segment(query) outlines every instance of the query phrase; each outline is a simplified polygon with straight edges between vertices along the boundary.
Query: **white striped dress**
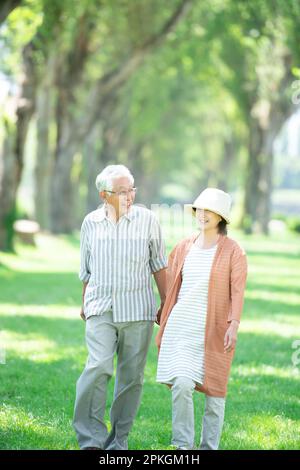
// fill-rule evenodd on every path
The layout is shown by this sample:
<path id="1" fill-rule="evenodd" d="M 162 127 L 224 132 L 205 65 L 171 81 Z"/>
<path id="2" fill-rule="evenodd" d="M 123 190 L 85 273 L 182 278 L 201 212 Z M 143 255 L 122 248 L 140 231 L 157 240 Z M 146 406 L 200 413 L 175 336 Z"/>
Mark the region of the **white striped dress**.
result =
<path id="1" fill-rule="evenodd" d="M 207 310 L 208 288 L 211 269 L 212 264 L 217 247 L 217 244 L 208 249 L 202 249 L 194 243 L 186 257 L 182 270 L 182 284 L 179 292 L 177 301 L 172 310 L 168 319 L 163 335 L 158 359 L 157 382 L 164 383 L 171 383 L 175 377 L 184 376 L 189 378 L 200 384 L 203 384 L 204 374 L 204 350 L 205 330 Z"/>

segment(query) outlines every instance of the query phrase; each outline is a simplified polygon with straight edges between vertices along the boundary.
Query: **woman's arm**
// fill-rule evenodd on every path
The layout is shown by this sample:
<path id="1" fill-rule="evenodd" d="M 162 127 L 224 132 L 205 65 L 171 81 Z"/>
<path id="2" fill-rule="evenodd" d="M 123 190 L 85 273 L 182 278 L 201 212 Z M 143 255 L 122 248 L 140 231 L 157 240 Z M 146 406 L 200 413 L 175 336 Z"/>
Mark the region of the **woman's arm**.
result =
<path id="1" fill-rule="evenodd" d="M 231 308 L 228 317 L 228 322 L 235 320 L 238 322 L 240 322 L 244 301 L 244 295 L 246 283 L 247 275 L 247 260 L 245 251 L 239 246 L 237 246 L 234 251 L 232 258 L 231 265 L 230 283 L 231 301 Z"/>
<path id="2" fill-rule="evenodd" d="M 237 334 L 240 322 L 236 320 L 231 320 L 230 325 L 227 330 L 224 339 L 224 352 L 227 353 L 231 352 L 234 349 L 236 345 L 237 338 Z"/>
<path id="3" fill-rule="evenodd" d="M 234 251 L 232 258 L 230 281 L 231 303 L 231 309 L 228 318 L 229 326 L 225 334 L 224 341 L 224 353 L 229 353 L 236 347 L 237 335 L 244 302 L 244 293 L 246 284 L 247 272 L 247 260 L 245 251 L 241 249 L 241 247 L 237 246 Z"/>

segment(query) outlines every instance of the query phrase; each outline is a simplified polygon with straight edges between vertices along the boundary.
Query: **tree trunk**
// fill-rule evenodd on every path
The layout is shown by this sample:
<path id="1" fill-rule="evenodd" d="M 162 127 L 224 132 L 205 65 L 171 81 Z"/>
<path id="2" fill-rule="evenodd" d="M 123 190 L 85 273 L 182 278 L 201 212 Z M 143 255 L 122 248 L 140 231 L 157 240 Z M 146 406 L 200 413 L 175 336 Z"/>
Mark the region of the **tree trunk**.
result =
<path id="1" fill-rule="evenodd" d="M 263 139 L 262 130 L 255 119 L 250 120 L 249 139 L 249 145 L 247 167 L 246 174 L 247 174 L 245 187 L 244 204 L 242 227 L 246 233 L 252 233 L 254 224 L 256 220 L 256 214 L 257 208 L 260 202 L 259 185 L 261 171 L 260 160 L 260 150 L 262 146 Z"/>
<path id="2" fill-rule="evenodd" d="M 96 177 L 107 165 L 120 163 L 120 152 L 125 150 L 125 140 L 128 121 L 128 105 L 127 101 L 123 102 L 120 98 L 119 93 L 112 93 L 107 96 L 104 104 L 102 108 L 102 113 L 105 119 L 99 121 L 90 134 L 85 147 L 89 149 L 86 153 L 88 165 L 88 173 L 87 178 L 88 182 L 87 211 L 89 212 L 96 209 L 101 203 L 95 184 Z M 119 109 L 122 104 L 124 109 Z"/>
<path id="3" fill-rule="evenodd" d="M 5 138 L 3 144 L 0 154 L 0 198 L 1 202 L 0 207 L 0 250 L 5 251 L 13 251 L 13 223 L 15 219 L 15 209 L 16 193 L 19 181 L 18 180 L 18 176 L 20 172 L 14 150 L 15 150 L 15 129 L 14 125 L 6 120 L 4 123 Z"/>
<path id="4" fill-rule="evenodd" d="M 245 188 L 244 211 L 244 218 L 242 225 L 246 233 L 251 233 L 255 231 L 268 235 L 269 231 L 269 223 L 271 215 L 271 202 L 273 177 L 273 147 L 274 141 L 282 126 L 295 110 L 292 102 L 289 96 L 286 92 L 290 87 L 294 79 L 291 71 L 292 57 L 288 54 L 282 58 L 283 71 L 284 70 L 283 76 L 276 90 L 273 89 L 274 100 L 269 101 L 268 106 L 264 103 L 262 115 L 254 111 L 253 106 L 249 113 L 250 118 L 249 135 L 248 170 Z"/>
<path id="5" fill-rule="evenodd" d="M 103 162 L 101 161 L 102 155 L 101 151 L 102 143 L 102 123 L 98 124 L 93 130 L 88 139 L 86 139 L 84 147 L 83 160 L 86 164 L 87 172 L 86 176 L 87 186 L 87 196 L 85 213 L 88 213 L 96 209 L 101 203 L 98 192 L 95 185 L 95 181 L 97 176 L 103 168 Z"/>
<path id="6" fill-rule="evenodd" d="M 51 152 L 49 146 L 49 129 L 51 121 L 51 90 L 48 83 L 43 83 L 37 95 L 37 149 L 35 173 L 35 216 L 42 229 L 49 229 L 49 200 L 50 184 L 51 164 L 53 163 L 51 160 Z"/>
<path id="7" fill-rule="evenodd" d="M 17 7 L 21 4 L 21 0 L 1 0 L 0 11 L 0 24 L 4 22 L 9 14 Z"/>
<path id="8" fill-rule="evenodd" d="M 242 225 L 246 233 L 258 232 L 259 233 L 269 234 L 269 223 L 271 216 L 271 201 L 273 185 L 273 145 L 276 137 L 282 126 L 290 115 L 290 110 L 283 111 L 273 108 L 270 112 L 270 120 L 269 125 L 264 129 L 257 120 L 252 120 L 250 131 L 249 151 L 247 175 L 244 204 L 244 219 Z"/>
<path id="9" fill-rule="evenodd" d="M 105 124 L 110 117 L 107 111 L 110 107 L 111 101 L 146 58 L 155 48 L 161 45 L 167 36 L 184 16 L 193 3 L 189 0 L 181 0 L 180 4 L 166 21 L 161 30 L 139 47 L 135 49 L 129 57 L 117 67 L 104 74 L 89 91 L 85 105 L 81 113 L 74 113 L 74 108 L 76 104 L 74 96 L 74 89 L 80 82 L 85 61 L 88 54 L 87 42 L 81 38 L 89 32 L 84 30 L 78 39 L 84 46 L 81 54 L 75 46 L 76 60 L 67 60 L 66 64 L 62 61 L 58 82 L 59 97 L 57 111 L 57 124 L 58 134 L 51 194 L 51 205 L 50 218 L 51 230 L 55 233 L 62 232 L 66 233 L 72 231 L 72 191 L 70 175 L 66 173 L 71 171 L 75 149 L 81 145 L 97 123 L 101 122 Z M 110 150 L 111 144 L 107 147 L 104 141 L 100 159 L 104 167 L 111 158 Z M 72 58 L 72 50 L 68 58 Z"/>
<path id="10" fill-rule="evenodd" d="M 69 138 L 73 122 L 70 110 L 68 91 L 61 87 L 57 97 L 56 113 L 57 133 L 57 139 L 50 185 L 50 228 L 53 233 L 69 233 L 74 229 L 73 204 L 73 191 L 71 179 L 71 173 L 77 141 L 70 141 Z"/>
<path id="11" fill-rule="evenodd" d="M 222 158 L 220 164 L 219 171 L 217 174 L 217 187 L 224 191 L 228 191 L 229 184 L 231 179 L 231 171 L 233 162 L 236 156 L 235 153 L 235 145 L 233 137 L 230 138 L 224 141 Z"/>
<path id="12" fill-rule="evenodd" d="M 269 223 L 271 216 L 271 199 L 273 187 L 273 145 L 278 129 L 272 128 L 272 124 L 263 134 L 263 145 L 262 152 L 260 155 L 260 177 L 258 186 L 259 192 L 259 202 L 256 208 L 256 222 L 258 229 L 258 231 L 267 235 L 269 234 Z"/>
<path id="13" fill-rule="evenodd" d="M 0 213 L 1 238 L 0 249 L 13 250 L 13 225 L 16 214 L 16 198 L 17 190 L 21 180 L 23 165 L 24 150 L 29 124 L 34 111 L 36 79 L 32 56 L 33 46 L 30 42 L 23 50 L 23 75 L 20 87 L 19 96 L 15 97 L 15 102 L 16 126 L 14 131 L 6 120 L 5 127 L 6 135 L 3 147 L 2 164 L 2 171 L 0 177 L 0 182 L 1 192 L 8 191 L 7 196 L 1 193 L 1 205 L 2 203 L 2 197 L 5 201 L 4 206 Z"/>

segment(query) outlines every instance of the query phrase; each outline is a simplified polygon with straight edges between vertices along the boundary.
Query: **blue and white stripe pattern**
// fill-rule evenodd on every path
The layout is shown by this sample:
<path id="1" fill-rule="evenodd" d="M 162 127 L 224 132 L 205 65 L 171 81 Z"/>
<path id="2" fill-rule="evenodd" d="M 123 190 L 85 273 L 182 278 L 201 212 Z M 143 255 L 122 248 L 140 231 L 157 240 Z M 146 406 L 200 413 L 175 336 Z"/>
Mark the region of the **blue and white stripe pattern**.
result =
<path id="1" fill-rule="evenodd" d="M 204 378 L 204 367 L 205 333 L 207 310 L 209 278 L 214 257 L 217 249 L 217 245 L 207 249 L 200 248 L 194 243 L 186 257 L 182 270 L 182 282 L 176 303 L 171 312 L 166 325 L 162 339 L 158 360 L 157 381 L 163 383 L 172 383 L 174 378 L 183 376 L 191 379 L 202 385 Z"/>
<path id="2" fill-rule="evenodd" d="M 106 311 L 112 309 L 114 322 L 122 322 L 147 320 L 154 321 L 156 316 L 156 308 L 151 274 L 167 267 L 167 261 L 165 253 L 165 247 L 160 227 L 155 215 L 150 210 L 133 204 L 127 214 L 121 217 L 116 225 L 106 215 L 104 206 L 88 214 L 82 224 L 80 238 L 80 252 L 81 256 L 79 276 L 80 280 L 88 283 L 85 293 L 84 304 L 84 311 L 86 318 L 93 315 L 100 315 Z"/>

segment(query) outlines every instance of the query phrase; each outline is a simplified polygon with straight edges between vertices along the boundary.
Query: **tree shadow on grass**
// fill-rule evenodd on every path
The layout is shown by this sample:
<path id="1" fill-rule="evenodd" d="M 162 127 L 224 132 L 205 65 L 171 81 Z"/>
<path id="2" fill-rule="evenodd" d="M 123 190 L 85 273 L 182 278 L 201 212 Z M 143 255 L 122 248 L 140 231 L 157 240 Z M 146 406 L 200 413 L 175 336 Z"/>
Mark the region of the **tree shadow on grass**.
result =
<path id="1" fill-rule="evenodd" d="M 261 365 L 282 368 L 284 372 L 286 368 L 292 366 L 291 358 L 293 353 L 292 344 L 294 338 L 286 337 L 266 332 L 262 329 L 261 333 L 253 333 L 240 331 L 238 334 L 238 338 L 234 361 L 234 365 L 247 365 L 254 367 Z"/>
<path id="2" fill-rule="evenodd" d="M 59 360 L 39 361 L 21 358 L 14 354 L 10 354 L 6 365 L 1 366 L 1 374 L 0 393 L 3 404 L 17 414 L 19 409 L 25 416 L 25 420 L 20 429 L 14 420 L 7 427 L 5 448 L 71 448 L 76 442 L 71 424 L 75 397 L 75 386 L 84 366 L 83 356 L 79 352 L 83 345 L 83 338 L 80 330 L 75 334 L 67 328 L 76 320 L 58 320 L 40 318 L 38 323 L 33 327 L 36 333 L 42 334 L 56 342 L 59 348 L 71 343 L 74 348 L 74 356 Z M 276 335 L 265 334 L 262 330 L 262 334 L 240 333 L 229 384 L 226 409 L 226 426 L 234 431 L 235 436 L 246 433 L 244 445 L 261 449 L 264 445 L 247 434 L 247 426 L 252 417 L 260 416 L 267 419 L 279 416 L 284 422 L 290 419 L 294 421 L 300 418 L 298 377 L 286 376 L 286 371 L 291 365 L 291 339 Z M 171 429 L 171 394 L 165 385 L 157 383 L 155 378 L 157 355 L 156 346 L 152 341 L 145 372 L 145 382 L 141 405 L 129 439 L 130 448 L 166 448 L 170 445 Z M 203 394 L 196 394 L 194 402 L 200 406 L 196 411 L 197 431 L 199 437 L 203 407 Z M 225 448 L 239 447 L 240 442 L 238 437 L 231 439 L 226 433 Z M 34 416 L 39 430 L 26 428 L 26 416 Z M 107 414 L 112 401 L 114 379 L 109 384 L 107 407 Z M 27 317 L 27 327 L 29 332 L 32 317 Z M 65 337 L 57 335 L 60 329 L 67 332 Z M 45 437 L 39 429 L 45 425 Z"/>
<path id="3" fill-rule="evenodd" d="M 0 394 L 1 398 L 0 410 L 9 416 L 11 415 L 11 420 L 0 433 L 0 448 L 11 449 L 50 449 L 78 448 L 75 433 L 72 427 L 72 421 L 75 399 L 76 383 L 84 367 L 84 362 L 77 359 L 77 357 L 48 362 L 36 362 L 32 360 L 11 356 L 6 365 L 1 370 Z M 109 382 L 107 405 L 107 413 L 111 405 L 114 382 L 113 379 Z"/>
<path id="4" fill-rule="evenodd" d="M 11 303 L 19 305 L 25 305 L 27 304 L 38 305 L 63 304 L 68 305 L 79 305 L 81 298 L 81 284 L 76 273 L 58 273 L 60 272 L 47 273 L 31 272 L 27 273 L 15 271 L 9 279 L 1 278 L 1 287 L 0 302 L 7 303 Z"/>
<path id="5" fill-rule="evenodd" d="M 248 280 L 247 283 L 247 289 L 250 293 L 252 290 L 259 291 L 277 293 L 283 293 L 288 295 L 291 294 L 296 294 L 300 295 L 300 274 L 299 277 L 299 286 L 290 286 L 275 284 L 263 284 L 259 282 L 255 282 L 254 280 Z"/>
<path id="6" fill-rule="evenodd" d="M 259 257 L 268 258 L 271 260 L 275 258 L 285 260 L 287 259 L 290 260 L 300 261 L 300 251 L 298 250 L 294 252 L 296 253 L 292 253 L 285 251 L 281 252 L 274 250 L 275 251 L 268 250 L 270 251 L 260 251 L 249 249 L 247 249 L 246 252 L 248 256 L 255 256 Z"/>
<path id="7" fill-rule="evenodd" d="M 31 315 L 22 315 L 14 317 L 11 315 L 0 315 L 0 326 L 1 330 L 11 331 L 20 335 L 20 339 L 26 340 L 26 334 L 30 340 L 36 335 L 37 339 L 47 339 L 57 344 L 58 347 L 65 347 L 74 346 L 80 344 L 84 344 L 85 338 L 85 323 L 79 318 L 64 318 L 56 317 L 52 318 L 47 316 Z"/>
<path id="8" fill-rule="evenodd" d="M 60 239 L 61 239 L 67 242 L 75 248 L 77 248 L 79 254 L 80 244 L 80 233 L 79 231 L 71 234 L 64 234 L 60 235 Z"/>
<path id="9" fill-rule="evenodd" d="M 257 321 L 261 321 L 273 319 L 275 322 L 277 315 L 281 316 L 285 314 L 289 316 L 292 315 L 299 317 L 300 308 L 298 304 L 291 304 L 283 302 L 276 300 L 269 300 L 262 299 L 258 297 L 253 298 L 249 298 L 245 297 L 244 310 L 242 319 L 256 319 Z"/>
<path id="10" fill-rule="evenodd" d="M 222 446 L 229 449 L 240 448 L 265 449 L 265 444 L 260 436 L 266 431 L 258 424 L 257 433 L 260 437 L 253 435 L 253 426 L 252 421 L 258 416 L 262 422 L 270 419 L 270 432 L 276 432 L 278 416 L 289 427 L 289 419 L 294 422 L 300 419 L 299 384 L 299 376 L 292 375 L 291 360 L 291 340 L 277 335 L 264 334 L 262 330 L 262 334 L 240 333 L 236 352 L 231 372 L 226 401 L 225 429 L 229 433 L 225 433 Z M 149 448 L 167 448 L 171 443 L 172 426 L 171 391 L 164 385 L 157 383 L 155 378 L 157 357 L 156 347 L 153 343 L 149 353 L 145 374 L 145 380 L 142 404 L 133 428 L 132 440 L 138 448 L 142 448 L 144 436 L 149 436 Z M 196 392 L 194 397 L 195 409 L 195 423 L 196 437 L 195 444 L 199 443 L 204 405 L 204 395 Z M 297 447 L 297 435 L 293 440 L 286 443 L 278 438 L 276 448 Z M 291 368 L 291 375 L 285 376 L 287 368 Z M 143 427 L 146 422 L 147 427 L 143 433 Z M 239 434 L 246 436 L 242 439 L 239 438 Z M 251 429 L 246 428 L 251 425 Z"/>
<path id="11" fill-rule="evenodd" d="M 55 317 L 51 318 L 50 316 L 34 314 L 35 315 L 16 315 L 18 316 L 0 314 L 0 329 L 5 330 L 12 331 L 21 335 L 35 335 L 44 336 L 57 343 L 58 346 L 71 346 L 75 344 L 79 341 L 84 342 L 84 336 L 85 324 L 79 317 Z M 276 317 L 285 315 L 299 317 L 299 306 L 296 304 L 289 304 L 282 302 L 267 300 L 256 298 L 246 298 L 244 310 L 243 319 L 254 320 L 258 322 L 261 320 L 276 320 Z M 53 302 L 60 302 L 55 291 L 55 298 L 52 299 Z M 291 348 L 291 339 L 290 342 L 289 348 Z"/>
<path id="12" fill-rule="evenodd" d="M 12 426 L 4 431 L 0 431 L 0 450 L 7 450 L 62 450 L 77 449 L 75 437 L 70 435 L 70 433 L 65 433 L 67 434 L 63 440 L 58 432 L 57 427 L 50 430 L 52 431 L 40 429 L 39 431 L 33 429 L 29 429 L 28 426 L 20 427 L 21 426 L 16 427 Z"/>

